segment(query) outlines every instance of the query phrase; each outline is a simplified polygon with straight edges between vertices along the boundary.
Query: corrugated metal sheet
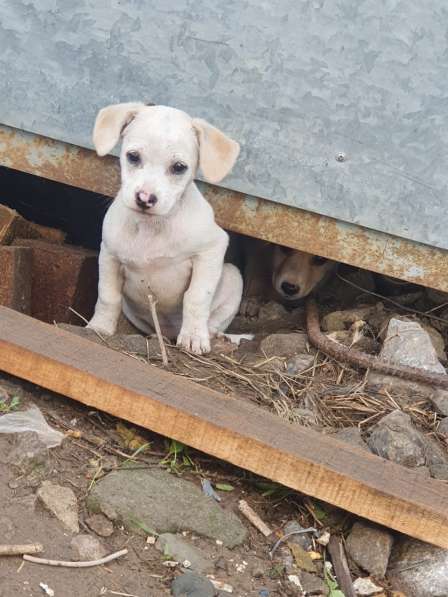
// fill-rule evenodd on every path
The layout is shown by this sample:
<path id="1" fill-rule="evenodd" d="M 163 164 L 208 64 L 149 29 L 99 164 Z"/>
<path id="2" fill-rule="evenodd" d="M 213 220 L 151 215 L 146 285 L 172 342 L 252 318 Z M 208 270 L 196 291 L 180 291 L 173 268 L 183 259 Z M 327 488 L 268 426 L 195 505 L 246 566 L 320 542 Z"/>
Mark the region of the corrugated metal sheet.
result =
<path id="1" fill-rule="evenodd" d="M 342 222 L 295 208 L 280 205 L 248 195 L 207 184 L 201 182 L 201 190 L 213 206 L 218 222 L 225 228 L 327 257 L 346 263 L 448 292 L 448 255 L 447 251 Z M 92 151 L 0 125 L 0 164 L 60 182 L 114 197 L 119 185 L 119 170 L 118 161 L 115 157 L 98 158 Z"/>
<path id="2" fill-rule="evenodd" d="M 448 5 L 442 0 L 423 2 L 416 0 L 305 0 L 269 2 L 262 0 L 178 0 L 171 2 L 159 0 L 0 0 L 0 120 L 5 124 L 83 146 L 90 147 L 90 134 L 96 110 L 108 103 L 138 98 L 173 105 L 209 120 L 235 136 L 244 147 L 235 173 L 224 183 L 231 189 L 438 247 L 448 248 L 448 216 L 446 208 L 448 172 L 448 44 L 447 39 Z"/>

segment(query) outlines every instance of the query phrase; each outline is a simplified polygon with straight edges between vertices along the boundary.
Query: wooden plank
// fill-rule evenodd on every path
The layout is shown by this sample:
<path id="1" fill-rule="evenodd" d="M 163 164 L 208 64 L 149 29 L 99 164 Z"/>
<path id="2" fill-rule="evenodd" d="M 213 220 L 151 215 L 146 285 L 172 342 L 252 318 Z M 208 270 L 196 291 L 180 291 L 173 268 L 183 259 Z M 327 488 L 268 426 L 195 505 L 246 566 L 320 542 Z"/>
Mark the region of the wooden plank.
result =
<path id="1" fill-rule="evenodd" d="M 448 486 L 431 479 L 422 479 L 420 474 L 308 429 L 289 424 L 253 405 L 208 389 L 54 327 L 8 309 L 0 307 L 0 370 L 7 372 L 158 433 L 173 438 L 197 449 L 366 518 L 441 547 L 448 548 Z"/>

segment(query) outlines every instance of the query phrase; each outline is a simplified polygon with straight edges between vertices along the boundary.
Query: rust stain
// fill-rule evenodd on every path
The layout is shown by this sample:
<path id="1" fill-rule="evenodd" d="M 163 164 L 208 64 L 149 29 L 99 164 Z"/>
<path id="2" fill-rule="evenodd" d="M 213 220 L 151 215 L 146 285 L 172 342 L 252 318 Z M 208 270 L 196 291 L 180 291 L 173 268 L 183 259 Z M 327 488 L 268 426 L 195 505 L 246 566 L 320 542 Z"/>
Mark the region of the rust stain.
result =
<path id="1" fill-rule="evenodd" d="M 371 230 L 299 209 L 279 204 L 201 182 L 200 187 L 215 211 L 217 220 L 226 229 L 263 239 L 412 282 L 448 292 L 448 251 Z M 25 172 L 113 197 L 119 188 L 119 171 L 118 160 L 114 157 L 99 158 L 93 151 L 76 146 L 0 125 L 0 164 Z"/>

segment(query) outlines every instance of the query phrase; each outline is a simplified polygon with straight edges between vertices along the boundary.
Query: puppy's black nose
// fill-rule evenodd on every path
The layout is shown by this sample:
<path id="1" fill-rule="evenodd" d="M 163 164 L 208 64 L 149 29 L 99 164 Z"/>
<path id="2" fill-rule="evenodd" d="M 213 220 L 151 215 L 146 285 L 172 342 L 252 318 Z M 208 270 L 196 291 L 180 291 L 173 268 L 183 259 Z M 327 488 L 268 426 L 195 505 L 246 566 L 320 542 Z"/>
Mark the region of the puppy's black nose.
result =
<path id="1" fill-rule="evenodd" d="M 145 211 L 152 207 L 157 203 L 158 199 L 155 194 L 150 194 L 148 197 L 148 194 L 142 191 L 136 192 L 136 203 L 139 208 Z"/>
<path id="2" fill-rule="evenodd" d="M 286 281 L 281 284 L 281 288 L 285 295 L 290 296 L 292 296 L 296 294 L 300 291 L 300 287 L 297 285 L 292 284 Z"/>

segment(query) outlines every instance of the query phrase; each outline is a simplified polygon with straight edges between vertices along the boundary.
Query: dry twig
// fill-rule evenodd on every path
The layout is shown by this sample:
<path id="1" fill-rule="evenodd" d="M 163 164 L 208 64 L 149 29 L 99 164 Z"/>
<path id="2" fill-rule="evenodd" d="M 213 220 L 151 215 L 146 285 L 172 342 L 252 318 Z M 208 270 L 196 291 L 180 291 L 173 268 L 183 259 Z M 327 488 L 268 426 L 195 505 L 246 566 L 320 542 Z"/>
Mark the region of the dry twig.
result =
<path id="1" fill-rule="evenodd" d="M 152 319 L 154 324 L 154 328 L 157 336 L 160 347 L 163 365 L 167 367 L 169 363 L 165 344 L 161 330 L 156 308 L 157 302 L 153 294 L 150 292 L 148 295 L 148 299 L 150 307 Z"/>
<path id="2" fill-rule="evenodd" d="M 42 552 L 43 548 L 42 544 L 36 543 L 31 544 L 15 544 L 9 545 L 5 544 L 0 546 L 0 556 L 10 556 L 28 554 L 33 554 Z"/>
<path id="3" fill-rule="evenodd" d="M 266 537 L 270 536 L 272 534 L 272 530 L 264 522 L 258 515 L 248 504 L 245 500 L 239 500 L 238 506 L 240 511 L 252 524 L 255 527 Z"/>
<path id="4" fill-rule="evenodd" d="M 99 559 L 90 561 L 68 561 L 56 560 L 40 558 L 29 555 L 23 555 L 23 559 L 27 561 L 39 564 L 58 567 L 83 568 L 92 567 L 108 563 L 128 553 L 128 549 L 124 549 Z"/>

